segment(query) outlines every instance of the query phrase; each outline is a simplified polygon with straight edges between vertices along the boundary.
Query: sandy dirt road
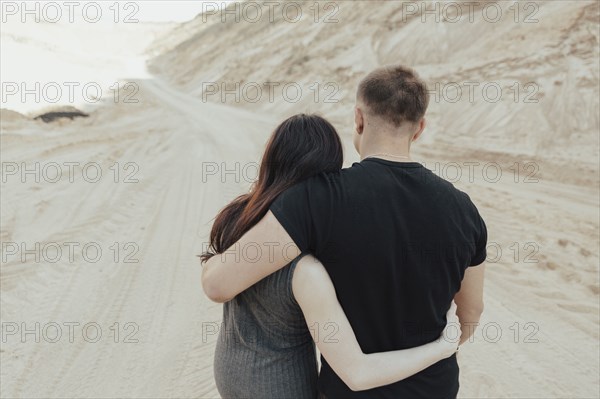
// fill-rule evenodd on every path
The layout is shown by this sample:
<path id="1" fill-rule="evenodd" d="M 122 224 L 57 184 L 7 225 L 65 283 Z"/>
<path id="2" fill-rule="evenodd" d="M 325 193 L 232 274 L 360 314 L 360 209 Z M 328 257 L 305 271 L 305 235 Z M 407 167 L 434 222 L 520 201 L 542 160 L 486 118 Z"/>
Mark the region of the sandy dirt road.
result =
<path id="1" fill-rule="evenodd" d="M 213 346 L 202 341 L 203 323 L 208 323 L 206 340 L 211 338 L 210 330 L 220 318 L 220 306 L 207 301 L 200 287 L 200 267 L 195 254 L 200 253 L 210 220 L 226 200 L 241 192 L 247 183 L 241 174 L 223 177 L 213 169 L 224 160 L 220 152 L 232 150 L 245 155 L 236 157 L 237 162 L 257 161 L 257 137 L 267 137 L 271 127 L 268 122 L 244 112 L 204 103 L 185 94 L 168 89 L 158 81 L 140 82 L 142 97 L 140 104 L 105 109 L 97 118 L 118 121 L 114 132 L 88 131 L 87 121 L 75 123 L 64 131 L 35 136 L 3 136 L 3 162 L 30 163 L 40 162 L 42 171 L 47 163 L 97 162 L 105 176 L 97 183 L 90 183 L 81 178 L 83 172 L 76 169 L 74 182 L 49 183 L 9 178 L 2 191 L 2 234 L 5 242 L 26 243 L 26 248 L 35 248 L 35 241 L 42 245 L 57 244 L 63 248 L 63 256 L 55 263 L 47 262 L 56 254 L 49 250 L 36 261 L 35 256 L 7 255 L 2 267 L 2 322 L 17 326 L 18 334 L 7 335 L 2 347 L 2 370 L 2 397 L 216 397 L 211 374 Z M 91 249 L 87 261 L 81 248 L 91 242 L 103 252 L 97 263 Z M 72 263 L 64 250 L 67 242 L 79 243 Z M 21 336 L 21 327 L 35 330 L 38 322 L 40 333 Z M 78 199 L 65 211 L 65 200 L 74 197 Z M 62 336 L 53 344 L 57 330 L 54 323 L 61 327 Z M 20 140 L 28 140 L 28 146 L 21 146 Z M 94 343 L 98 330 L 103 336 Z M 121 174 L 115 183 L 116 170 Z"/>

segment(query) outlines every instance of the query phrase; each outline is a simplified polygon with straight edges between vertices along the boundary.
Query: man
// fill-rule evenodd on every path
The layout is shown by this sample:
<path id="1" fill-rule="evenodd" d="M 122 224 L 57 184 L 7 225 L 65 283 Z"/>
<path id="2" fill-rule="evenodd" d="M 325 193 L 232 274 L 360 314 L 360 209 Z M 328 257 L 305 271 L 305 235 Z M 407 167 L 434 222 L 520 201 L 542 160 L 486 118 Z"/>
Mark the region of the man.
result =
<path id="1" fill-rule="evenodd" d="M 452 300 L 456 300 L 462 331 L 461 343 L 470 337 L 483 309 L 482 293 L 487 234 L 485 224 L 469 197 L 410 158 L 410 145 L 418 139 L 425 127 L 424 117 L 429 99 L 426 86 L 411 69 L 399 66 L 376 69 L 360 82 L 356 99 L 354 144 L 363 161 L 338 173 L 319 175 L 284 192 L 272 205 L 266 216 L 239 241 L 239 246 L 260 246 L 258 257 L 251 260 L 227 261 L 225 256 L 215 265 L 207 265 L 203 275 L 203 285 L 208 296 L 215 301 L 226 301 L 256 282 L 289 263 L 291 249 L 314 254 L 323 264 L 332 280 L 339 300 L 365 354 L 415 347 L 436 340 L 445 326 L 445 314 Z M 452 356 L 402 381 L 366 391 L 354 392 L 335 374 L 323 358 L 318 390 L 327 398 L 455 398 L 459 388 L 456 356 Z M 311 268 L 299 268 L 295 272 L 314 276 L 301 281 L 312 281 L 312 292 L 318 297 L 320 280 Z M 300 298 L 310 306 L 317 307 L 319 302 Z M 227 275 L 227 285 L 220 282 Z"/>

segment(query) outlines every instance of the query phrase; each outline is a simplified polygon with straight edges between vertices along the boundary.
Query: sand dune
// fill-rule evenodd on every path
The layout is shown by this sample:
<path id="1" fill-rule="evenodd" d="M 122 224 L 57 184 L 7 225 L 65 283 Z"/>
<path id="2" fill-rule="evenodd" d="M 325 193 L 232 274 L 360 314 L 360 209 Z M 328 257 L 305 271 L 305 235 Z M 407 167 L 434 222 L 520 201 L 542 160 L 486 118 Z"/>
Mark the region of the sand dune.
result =
<path id="1" fill-rule="evenodd" d="M 45 166 L 53 162 L 62 165 L 62 180 L 52 183 L 7 174 L 2 182 L 0 238 L 2 242 L 26 245 L 79 242 L 73 261 L 64 256 L 56 263 L 30 256 L 8 255 L 5 245 L 0 273 L 2 333 L 11 326 L 32 328 L 40 322 L 41 334 L 7 336 L 0 349 L 1 396 L 30 398 L 89 397 L 218 398 L 212 377 L 213 331 L 222 309 L 205 298 L 199 285 L 200 267 L 194 255 L 200 252 L 216 210 L 251 184 L 242 172 L 221 176 L 222 164 L 244 166 L 257 161 L 269 132 L 285 115 L 316 110 L 333 120 L 345 138 L 347 165 L 357 159 L 350 142 L 353 94 L 360 76 L 377 65 L 400 62 L 415 66 L 431 84 L 472 81 L 498 83 L 504 90 L 517 83 L 526 96 L 525 84 L 535 82 L 539 103 L 515 102 L 512 93 L 495 104 L 480 100 L 433 101 L 428 115 L 429 125 L 421 143 L 415 146 L 415 158 L 453 181 L 457 164 L 463 176 L 454 183 L 469 193 L 487 221 L 490 242 L 485 314 L 474 341 L 460 351 L 462 398 L 505 397 L 565 398 L 598 396 L 599 279 L 598 114 L 598 2 L 540 2 L 537 24 L 513 24 L 510 17 L 498 23 L 422 23 L 418 14 L 404 22 L 399 2 L 339 2 L 338 24 L 314 24 L 308 18 L 293 25 L 279 18 L 273 23 L 220 23 L 215 15 L 205 22 L 199 17 L 160 37 L 146 52 L 151 72 L 146 79 L 137 78 L 139 103 L 92 106 L 90 117 L 48 125 L 16 112 L 2 110 L 1 162 Z M 296 103 L 262 98 L 255 103 L 202 95 L 207 83 L 299 83 L 309 94 Z M 322 87 L 329 82 L 339 89 L 331 103 L 315 102 L 309 87 L 319 82 L 321 99 L 332 92 Z M 85 258 L 80 247 L 88 242 L 101 248 L 103 256 L 97 263 Z M 96 322 L 103 337 L 93 344 L 94 327 L 83 338 L 82 326 Z M 90 162 L 104 174 L 98 183 L 87 182 Z M 52 322 L 61 325 L 63 336 L 55 343 L 50 342 L 55 335 Z M 66 323 L 79 323 L 70 342 Z M 76 162 L 71 184 L 65 162 Z M 465 162 L 477 162 L 471 173 Z"/>

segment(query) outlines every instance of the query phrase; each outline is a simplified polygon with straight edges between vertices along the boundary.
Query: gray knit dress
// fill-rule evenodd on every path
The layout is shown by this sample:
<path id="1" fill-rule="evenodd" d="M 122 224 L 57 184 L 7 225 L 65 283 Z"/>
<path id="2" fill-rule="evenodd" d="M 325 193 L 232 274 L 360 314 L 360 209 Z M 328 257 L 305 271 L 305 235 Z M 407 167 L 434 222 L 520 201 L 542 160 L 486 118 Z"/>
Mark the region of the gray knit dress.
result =
<path id="1" fill-rule="evenodd" d="M 267 277 L 226 303 L 223 308 L 223 323 L 217 343 L 214 364 L 215 379 L 219 392 L 223 398 L 272 399 L 292 398 L 297 399 L 317 399 L 317 380 L 318 374 L 315 347 L 301 310 L 294 298 L 292 290 L 292 277 L 299 257 L 277 272 Z"/>

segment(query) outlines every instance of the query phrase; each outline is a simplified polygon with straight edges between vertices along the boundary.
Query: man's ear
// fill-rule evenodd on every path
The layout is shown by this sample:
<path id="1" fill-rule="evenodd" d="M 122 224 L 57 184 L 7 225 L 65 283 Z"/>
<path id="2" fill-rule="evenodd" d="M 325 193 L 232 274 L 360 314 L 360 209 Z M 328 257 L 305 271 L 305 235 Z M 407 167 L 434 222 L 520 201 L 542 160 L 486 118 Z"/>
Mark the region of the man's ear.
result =
<path id="1" fill-rule="evenodd" d="M 417 127 L 417 129 L 413 135 L 412 140 L 413 142 L 417 140 L 421 135 L 424 130 L 425 126 L 426 126 L 426 122 L 425 118 L 423 118 L 418 122 Z"/>
<path id="2" fill-rule="evenodd" d="M 355 130 L 359 135 L 363 133 L 364 127 L 364 118 L 362 110 L 357 106 L 355 108 Z"/>

